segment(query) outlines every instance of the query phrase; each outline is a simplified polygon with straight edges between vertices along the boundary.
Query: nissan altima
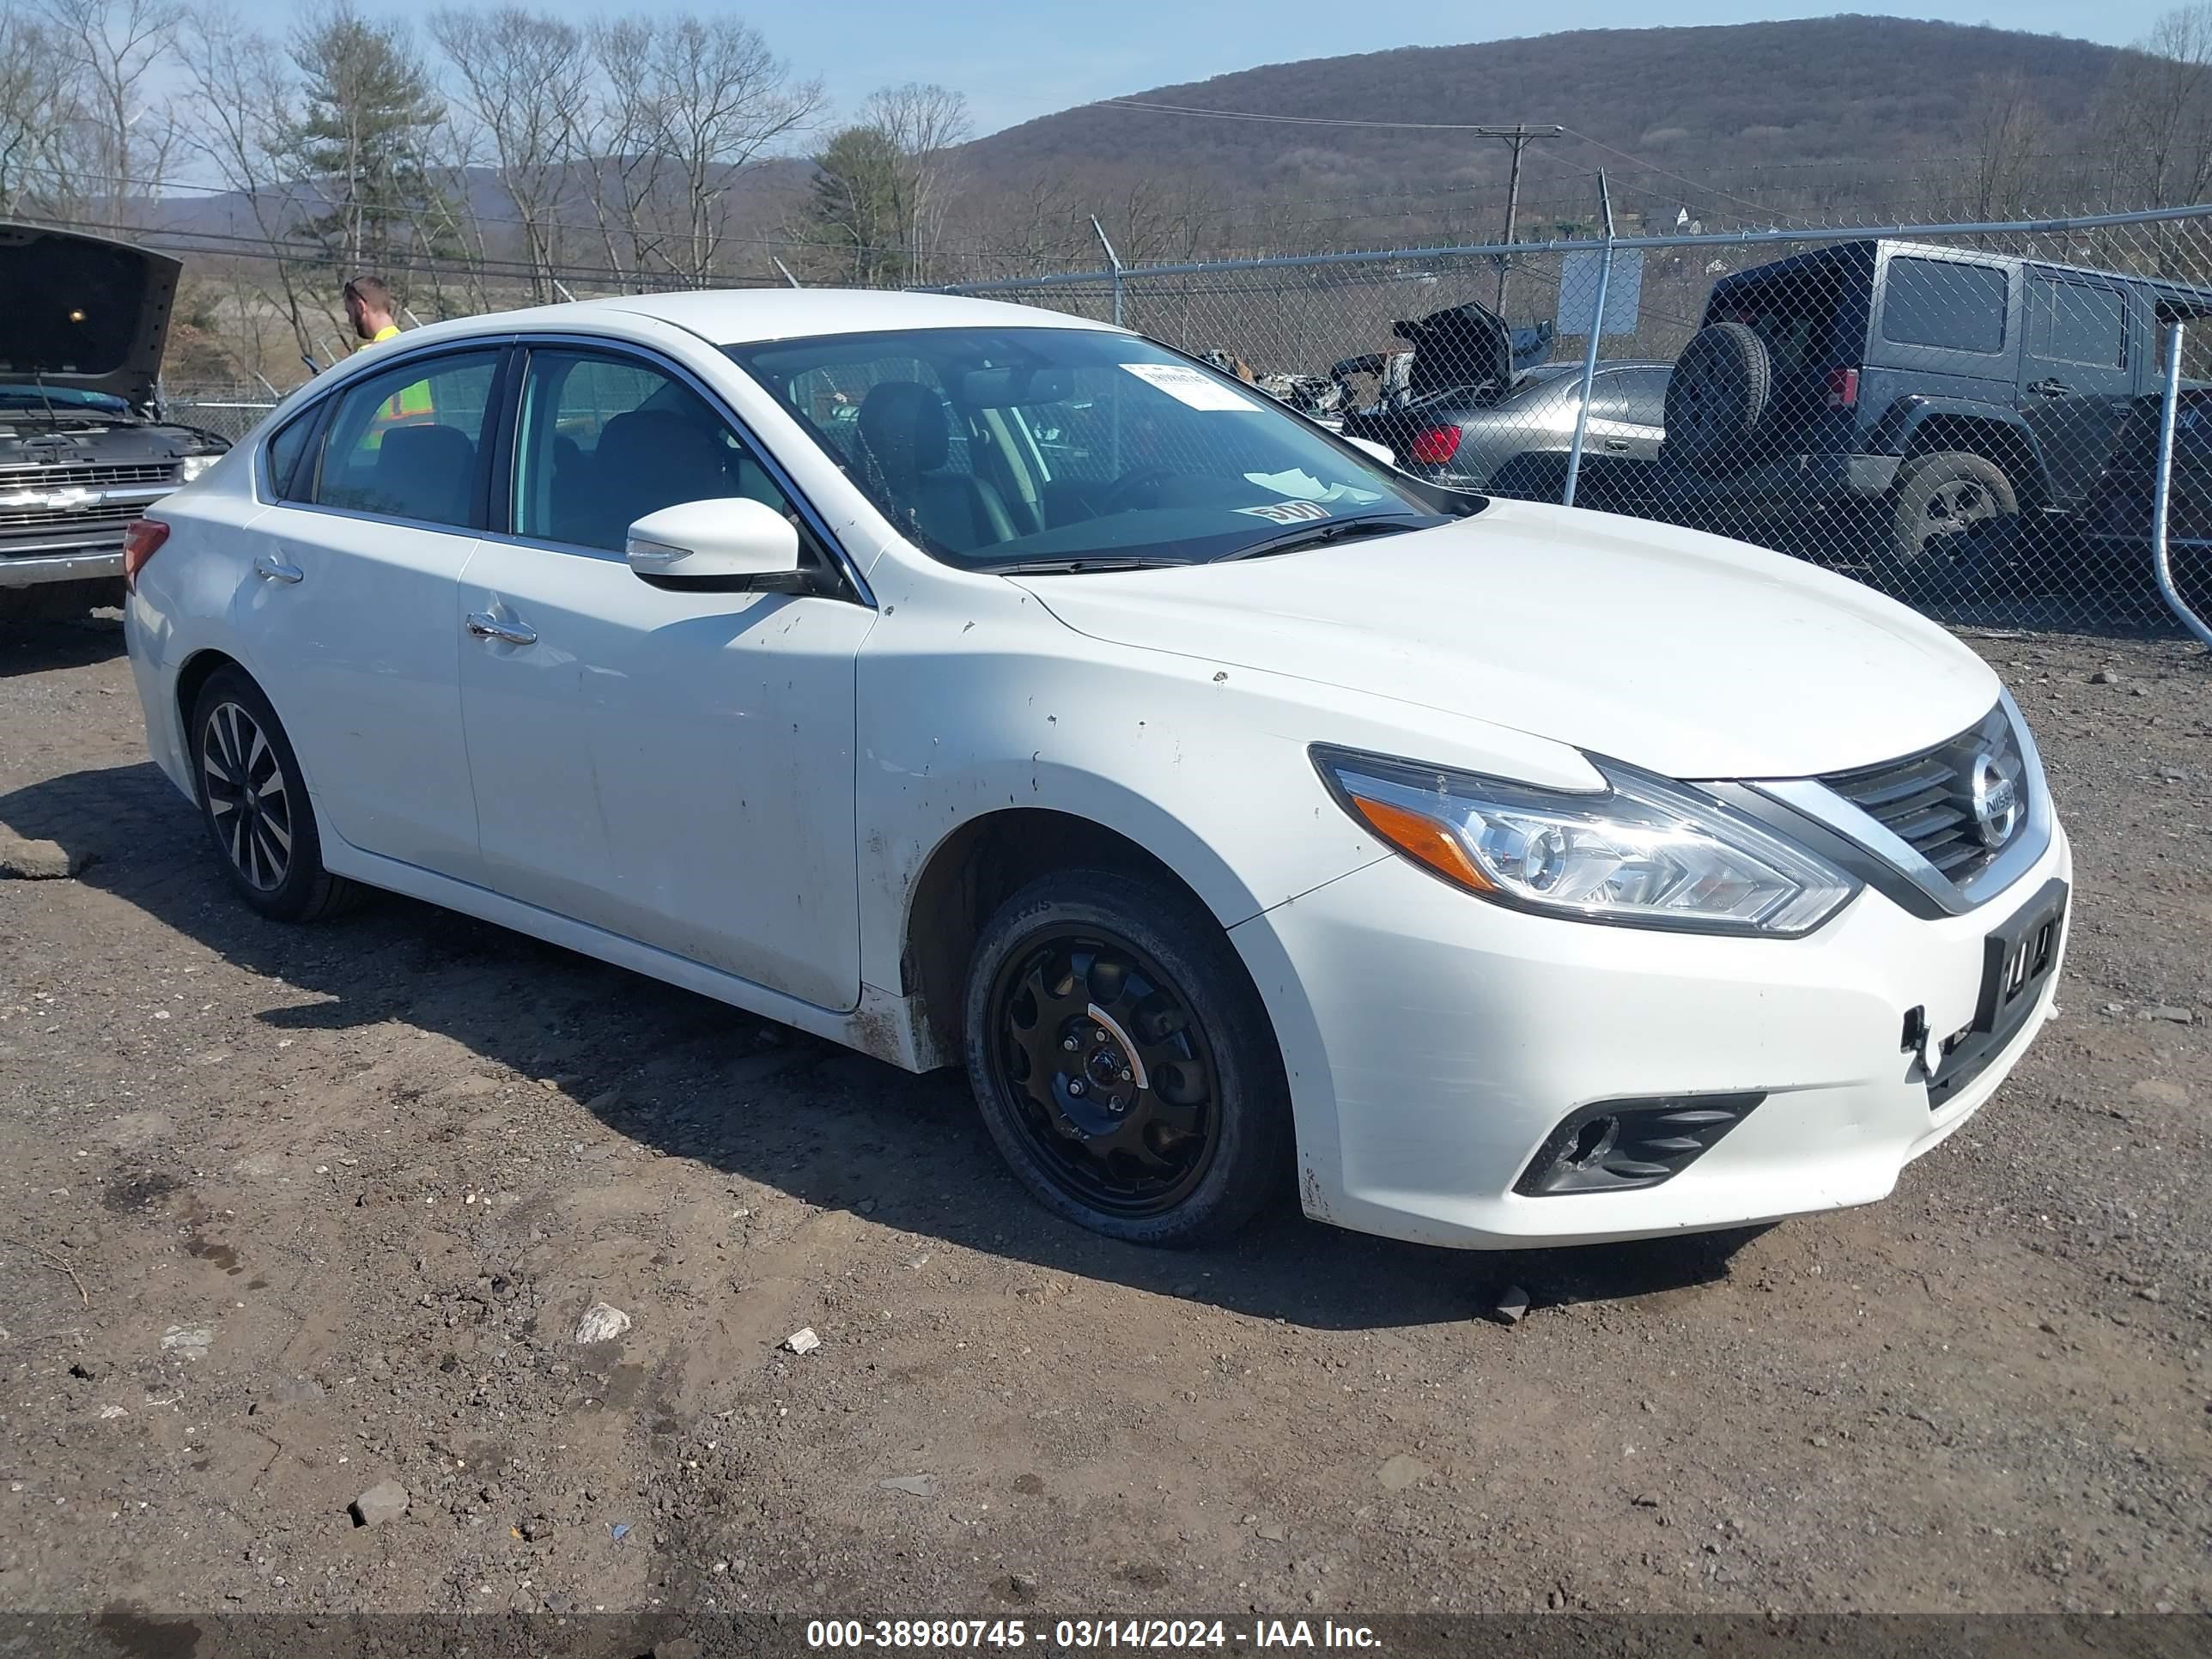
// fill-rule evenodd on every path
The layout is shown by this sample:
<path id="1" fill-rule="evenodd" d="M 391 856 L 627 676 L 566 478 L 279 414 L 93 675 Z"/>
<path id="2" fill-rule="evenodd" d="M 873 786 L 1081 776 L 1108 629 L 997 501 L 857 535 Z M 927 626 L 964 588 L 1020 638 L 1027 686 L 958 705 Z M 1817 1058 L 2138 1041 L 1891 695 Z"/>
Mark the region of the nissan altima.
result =
<path id="1" fill-rule="evenodd" d="M 1936 625 L 1849 580 L 1752 547 L 1657 524 L 1446 491 L 1171 349 L 1079 318 L 957 297 L 795 289 L 608 299 L 422 328 L 321 376 L 131 532 L 127 636 L 154 758 L 197 806 L 229 885 L 265 917 L 305 923 L 384 888 L 507 926 L 919 1070 L 962 1064 L 1007 1165 L 1042 1205 L 1103 1234 L 1165 1245 L 1220 1237 L 1279 1196 L 1326 1222 L 1472 1248 L 1591 1241 L 1727 1226 L 1875 1200 L 1989 1098 L 2054 1009 L 2071 864 L 2027 726 L 1989 667 Z"/>

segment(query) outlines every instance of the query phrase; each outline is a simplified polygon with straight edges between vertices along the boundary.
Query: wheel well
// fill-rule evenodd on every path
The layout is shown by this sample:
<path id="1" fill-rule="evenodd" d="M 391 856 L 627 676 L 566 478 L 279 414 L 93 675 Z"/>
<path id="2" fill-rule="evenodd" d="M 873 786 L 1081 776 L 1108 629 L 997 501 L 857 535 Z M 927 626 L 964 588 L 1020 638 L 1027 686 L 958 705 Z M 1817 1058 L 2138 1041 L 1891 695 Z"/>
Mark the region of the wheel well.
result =
<path id="1" fill-rule="evenodd" d="M 1915 428 L 1906 453 L 1906 460 L 1935 453 L 1963 452 L 1977 454 L 2002 468 L 2022 506 L 2040 501 L 2045 493 L 2041 467 L 2033 448 L 2024 432 L 2007 423 L 1955 416 L 1936 416 Z"/>
<path id="2" fill-rule="evenodd" d="M 906 991 L 921 1000 L 921 1012 L 942 1054 L 951 1057 L 961 1053 L 965 981 L 977 938 L 985 922 L 1008 896 L 1035 878 L 1060 869 L 1100 868 L 1146 875 L 1180 888 L 1203 910 L 1207 908 L 1184 880 L 1163 861 L 1126 836 L 1080 817 L 1047 809 L 1012 809 L 985 816 L 962 827 L 935 851 L 914 888 L 902 963 Z"/>
<path id="3" fill-rule="evenodd" d="M 180 732 L 185 732 L 189 750 L 192 710 L 203 687 L 210 678 L 221 668 L 237 665 L 234 659 L 220 651 L 207 648 L 194 654 L 179 668 L 176 693 Z"/>

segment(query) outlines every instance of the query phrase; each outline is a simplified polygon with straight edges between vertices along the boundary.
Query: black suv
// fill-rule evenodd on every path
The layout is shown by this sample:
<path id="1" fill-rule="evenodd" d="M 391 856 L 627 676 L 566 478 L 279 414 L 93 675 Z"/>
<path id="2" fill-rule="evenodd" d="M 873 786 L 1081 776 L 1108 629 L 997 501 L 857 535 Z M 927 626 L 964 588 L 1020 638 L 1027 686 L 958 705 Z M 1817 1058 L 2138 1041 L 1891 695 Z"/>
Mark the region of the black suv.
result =
<path id="1" fill-rule="evenodd" d="M 229 446 L 220 435 L 164 422 L 157 407 L 156 386 L 180 265 L 162 255 L 99 238 L 37 227 L 0 224 L 0 622 L 61 614 L 121 599 L 124 533 L 146 507 L 212 464 Z"/>
<path id="2" fill-rule="evenodd" d="M 1668 389 L 1662 455 L 1656 466 L 1599 465 L 1595 504 L 1769 540 L 1776 521 L 1808 523 L 1829 546 L 1847 516 L 1867 526 L 1877 570 L 1919 587 L 1942 540 L 1985 518 L 2073 514 L 2111 456 L 2135 398 L 2157 389 L 2161 324 L 2212 313 L 2212 291 L 2160 280 L 1901 240 L 1850 241 L 1735 274 L 1714 285 L 1699 331 L 1680 356 Z"/>

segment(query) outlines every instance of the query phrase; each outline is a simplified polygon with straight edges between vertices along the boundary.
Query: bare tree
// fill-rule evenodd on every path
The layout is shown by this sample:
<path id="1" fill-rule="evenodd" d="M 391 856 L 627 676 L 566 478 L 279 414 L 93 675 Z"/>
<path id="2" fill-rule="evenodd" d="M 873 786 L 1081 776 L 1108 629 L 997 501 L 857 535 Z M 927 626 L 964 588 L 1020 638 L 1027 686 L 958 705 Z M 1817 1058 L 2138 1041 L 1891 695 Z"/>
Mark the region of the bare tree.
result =
<path id="1" fill-rule="evenodd" d="M 819 81 L 797 81 L 755 28 L 735 18 L 684 15 L 653 28 L 645 61 L 654 127 L 651 136 L 665 157 L 681 210 L 680 239 L 673 252 L 683 276 L 702 286 L 712 276 L 727 228 L 724 205 L 741 171 L 781 142 L 802 131 L 823 108 L 824 95 Z"/>
<path id="2" fill-rule="evenodd" d="M 1967 196 L 1960 206 L 1967 217 L 1984 222 L 2016 217 L 2029 209 L 2047 126 L 2025 76 L 2013 70 L 1979 76 L 1967 106 L 1968 170 L 1963 181 Z"/>
<path id="3" fill-rule="evenodd" d="M 559 112 L 567 126 L 565 141 L 584 173 L 581 179 L 611 273 L 625 287 L 641 280 L 647 267 L 659 262 L 660 239 L 650 225 L 650 211 L 664 163 L 656 144 L 662 126 L 661 94 L 651 69 L 657 27 L 647 19 L 631 18 L 596 23 L 588 31 L 587 44 L 596 84 L 593 95 Z"/>
<path id="4" fill-rule="evenodd" d="M 44 0 L 52 39 L 76 90 L 77 117 L 86 171 L 98 181 L 117 222 L 129 222 L 135 216 L 134 202 L 153 200 L 167 183 L 178 125 L 167 102 L 155 94 L 155 71 L 174 48 L 183 9 L 172 0 Z"/>
<path id="5" fill-rule="evenodd" d="M 2105 97 L 2104 123 L 2112 137 L 2109 149 L 2118 191 L 2144 206 L 2198 202 L 2212 181 L 2212 4 L 2199 3 L 2166 12 L 2114 70 Z"/>
<path id="6" fill-rule="evenodd" d="M 893 173 L 894 207 L 908 253 L 904 264 L 909 281 L 924 282 L 942 234 L 951 191 L 953 171 L 950 152 L 970 137 L 971 126 L 965 94 L 933 83 L 908 82 L 874 92 L 860 106 L 859 125 L 878 134 L 898 161 Z"/>
<path id="7" fill-rule="evenodd" d="M 320 205 L 297 176 L 295 137 L 299 124 L 297 82 L 284 51 L 258 32 L 240 27 L 223 0 L 209 0 L 180 37 L 179 48 L 193 119 L 186 130 L 186 147 L 240 201 L 267 257 L 253 262 L 262 293 L 289 325 L 301 354 L 313 356 L 319 326 L 327 321 L 310 297 L 311 270 L 317 250 L 295 232 Z"/>
<path id="8" fill-rule="evenodd" d="M 75 88 L 64 56 L 47 26 L 19 11 L 0 10 L 0 216 L 84 217 L 93 185 L 82 177 L 73 138 L 81 131 Z"/>
<path id="9" fill-rule="evenodd" d="M 583 31 L 564 21 L 509 5 L 488 13 L 447 10 L 434 15 L 429 27 L 458 81 L 459 100 L 480 126 L 506 194 L 514 205 L 532 298 L 548 300 L 562 247 L 562 204 L 567 179 L 578 160 L 579 113 L 588 109 L 592 70 Z"/>

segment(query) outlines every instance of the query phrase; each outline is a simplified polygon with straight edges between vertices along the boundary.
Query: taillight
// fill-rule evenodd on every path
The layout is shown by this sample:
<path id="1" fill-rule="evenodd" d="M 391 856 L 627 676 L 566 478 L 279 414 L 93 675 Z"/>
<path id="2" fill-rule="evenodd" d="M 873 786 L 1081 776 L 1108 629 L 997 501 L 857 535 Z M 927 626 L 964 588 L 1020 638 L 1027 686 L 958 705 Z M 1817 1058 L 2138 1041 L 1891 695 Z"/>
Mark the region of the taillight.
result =
<path id="1" fill-rule="evenodd" d="M 1447 463 L 1454 458 L 1462 441 L 1462 432 L 1456 426 L 1437 425 L 1423 429 L 1413 437 L 1408 446 L 1408 457 L 1418 464 L 1438 465 Z"/>
<path id="2" fill-rule="evenodd" d="M 135 591 L 136 580 L 141 569 L 162 544 L 170 532 L 170 526 L 163 521 L 149 518 L 142 518 L 130 524 L 125 532 L 123 565 L 125 586 Z"/>
<path id="3" fill-rule="evenodd" d="M 1855 408 L 1858 398 L 1859 370 L 1855 366 L 1831 368 L 1826 376 L 1826 404 L 1832 408 Z"/>

